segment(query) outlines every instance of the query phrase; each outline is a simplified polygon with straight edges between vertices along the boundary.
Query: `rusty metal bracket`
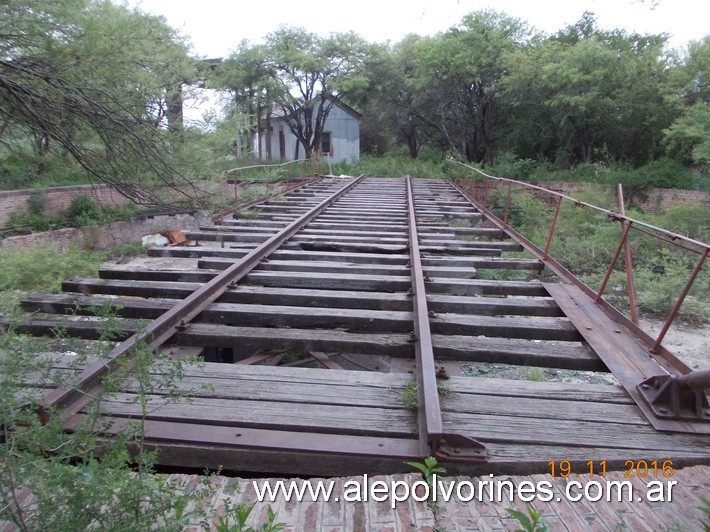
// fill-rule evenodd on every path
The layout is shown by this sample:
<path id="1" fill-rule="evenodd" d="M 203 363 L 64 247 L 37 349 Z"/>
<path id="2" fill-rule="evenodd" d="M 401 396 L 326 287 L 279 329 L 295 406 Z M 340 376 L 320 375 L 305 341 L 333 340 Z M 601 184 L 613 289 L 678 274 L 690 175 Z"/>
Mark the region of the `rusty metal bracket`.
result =
<path id="1" fill-rule="evenodd" d="M 707 395 L 705 390 L 710 390 L 710 370 L 698 370 L 682 376 L 666 375 L 659 375 L 651 377 L 641 382 L 637 387 L 642 397 L 658 418 L 669 419 L 685 421 L 691 421 L 710 422 L 710 406 Z"/>
<path id="2" fill-rule="evenodd" d="M 440 460 L 449 462 L 472 463 L 485 463 L 489 460 L 486 448 L 484 444 L 478 441 L 459 434 L 444 434 L 430 442 L 434 457 Z"/>

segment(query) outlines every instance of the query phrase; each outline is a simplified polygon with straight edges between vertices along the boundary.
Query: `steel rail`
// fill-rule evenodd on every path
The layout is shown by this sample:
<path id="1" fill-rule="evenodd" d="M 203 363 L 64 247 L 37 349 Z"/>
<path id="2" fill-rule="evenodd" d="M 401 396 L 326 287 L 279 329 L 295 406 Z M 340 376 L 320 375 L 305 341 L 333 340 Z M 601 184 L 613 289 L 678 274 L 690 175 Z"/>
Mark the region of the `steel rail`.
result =
<path id="1" fill-rule="evenodd" d="M 93 400 L 101 379 L 119 359 L 126 357 L 129 352 L 141 344 L 146 343 L 153 349 L 163 344 L 178 331 L 185 329 L 191 321 L 207 307 L 252 270 L 265 258 L 276 250 L 303 227 L 353 187 L 363 178 L 359 177 L 354 179 L 264 242 L 174 306 L 141 330 L 114 348 L 105 359 L 91 363 L 82 372 L 73 388 L 58 388 L 49 393 L 40 404 L 41 414 L 46 421 L 50 408 L 62 408 L 65 416 L 70 416 L 77 413 L 87 404 Z"/>
<path id="2" fill-rule="evenodd" d="M 451 434 L 444 431 L 438 387 L 433 346 L 426 295 L 425 279 L 420 254 L 416 215 L 411 179 L 407 177 L 407 194 L 411 274 L 413 295 L 413 310 L 415 342 L 415 355 L 419 397 L 418 411 L 420 451 L 423 455 L 430 454 L 443 461 L 474 463 L 487 461 L 486 447 L 480 442 L 458 434 Z"/>

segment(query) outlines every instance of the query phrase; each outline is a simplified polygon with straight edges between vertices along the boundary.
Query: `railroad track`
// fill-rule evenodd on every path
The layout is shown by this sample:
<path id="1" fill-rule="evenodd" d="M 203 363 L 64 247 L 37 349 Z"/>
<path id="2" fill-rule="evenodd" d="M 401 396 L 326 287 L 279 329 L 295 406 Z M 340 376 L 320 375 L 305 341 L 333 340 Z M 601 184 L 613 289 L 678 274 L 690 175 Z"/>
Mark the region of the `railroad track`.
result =
<path id="1" fill-rule="evenodd" d="M 64 295 L 39 294 L 22 301 L 24 310 L 38 313 L 17 328 L 39 336 L 57 328 L 87 340 L 100 337 L 99 321 L 68 318 L 66 314 L 90 315 L 110 300 L 122 319 L 118 324 L 122 341 L 104 361 L 92 361 L 79 377 L 76 388 L 50 390 L 43 403 L 63 408 L 69 430 L 82 422 L 105 373 L 141 341 L 174 355 L 198 354 L 206 361 L 201 367 L 190 366 L 178 386 L 192 397 L 189 403 L 164 403 L 165 390 L 151 394 L 146 437 L 160 449 L 159 462 L 166 465 L 291 474 L 332 475 L 403 471 L 405 461 L 435 454 L 452 473 L 548 473 L 551 460 L 568 460 L 579 465 L 604 460 L 609 468 L 623 467 L 627 460 L 673 460 L 678 466 L 710 462 L 709 427 L 704 419 L 656 420 L 640 398 L 636 384 L 664 371 L 635 337 L 568 284 L 542 282 L 540 260 L 518 257 L 523 248 L 502 229 L 487 223 L 480 212 L 452 185 L 439 179 L 324 179 L 252 208 L 253 216 L 232 218 L 187 235 L 196 246 L 152 249 L 152 256 L 196 258 L 196 269 L 101 270 L 99 279 L 70 279 L 63 284 Z M 461 363 L 480 362 L 600 372 L 613 369 L 622 386 L 489 379 L 461 376 Z M 107 431 L 108 436 L 142 413 L 135 399 L 139 386 L 130 380 L 120 392 L 101 399 L 101 412 L 114 423 Z M 65 370 L 70 362 L 59 357 L 56 368 Z M 146 326 L 136 326 L 135 318 L 150 320 Z"/>

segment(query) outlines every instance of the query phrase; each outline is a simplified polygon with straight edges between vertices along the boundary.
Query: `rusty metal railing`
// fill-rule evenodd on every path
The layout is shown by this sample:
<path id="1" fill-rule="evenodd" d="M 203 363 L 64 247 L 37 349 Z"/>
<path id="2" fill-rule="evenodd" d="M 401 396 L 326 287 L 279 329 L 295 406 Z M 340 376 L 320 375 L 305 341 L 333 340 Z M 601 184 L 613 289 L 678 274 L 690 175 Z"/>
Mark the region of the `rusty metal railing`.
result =
<path id="1" fill-rule="evenodd" d="M 505 206 L 502 220 L 496 217 L 500 222 L 501 227 L 520 239 L 521 244 L 535 255 L 548 267 L 567 281 L 578 286 L 598 303 L 611 307 L 626 319 L 624 315 L 604 299 L 603 295 L 610 278 L 623 251 L 624 255 L 632 326 L 647 337 L 645 332 L 638 327 L 638 316 L 636 290 L 633 280 L 633 263 L 628 242 L 629 233 L 634 230 L 653 237 L 665 243 L 695 254 L 698 259 L 677 299 L 658 334 L 649 349 L 650 353 L 668 355 L 662 344 L 667 333 L 677 316 L 688 294 L 702 269 L 710 251 L 710 244 L 689 237 L 628 216 L 625 212 L 621 184 L 618 189 L 619 201 L 619 212 L 609 210 L 575 198 L 566 194 L 522 181 L 490 175 L 478 169 L 457 161 L 450 161 L 469 171 L 468 175 L 458 175 L 456 181 L 457 187 L 488 214 L 492 215 L 488 209 L 490 194 L 490 187 L 483 187 L 477 181 L 476 174 L 507 187 Z M 566 268 L 550 256 L 550 247 L 555 235 L 561 204 L 566 201 L 570 202 L 579 207 L 585 207 L 604 214 L 615 222 L 619 222 L 621 226 L 621 234 L 615 251 L 598 290 L 593 290 Z M 544 248 L 540 248 L 515 231 L 509 224 L 513 187 L 519 188 L 547 196 L 555 202 L 555 208 Z"/>

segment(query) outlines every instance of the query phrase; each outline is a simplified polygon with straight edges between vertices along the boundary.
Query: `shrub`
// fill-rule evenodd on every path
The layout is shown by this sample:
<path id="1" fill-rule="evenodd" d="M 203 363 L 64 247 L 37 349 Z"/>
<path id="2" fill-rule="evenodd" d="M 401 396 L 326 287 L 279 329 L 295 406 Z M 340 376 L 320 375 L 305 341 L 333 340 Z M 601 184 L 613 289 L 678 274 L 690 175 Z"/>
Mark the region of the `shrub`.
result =
<path id="1" fill-rule="evenodd" d="M 94 200 L 86 196 L 78 196 L 73 200 L 68 209 L 67 213 L 77 226 L 96 224 L 102 222 L 102 214 L 100 209 Z"/>

